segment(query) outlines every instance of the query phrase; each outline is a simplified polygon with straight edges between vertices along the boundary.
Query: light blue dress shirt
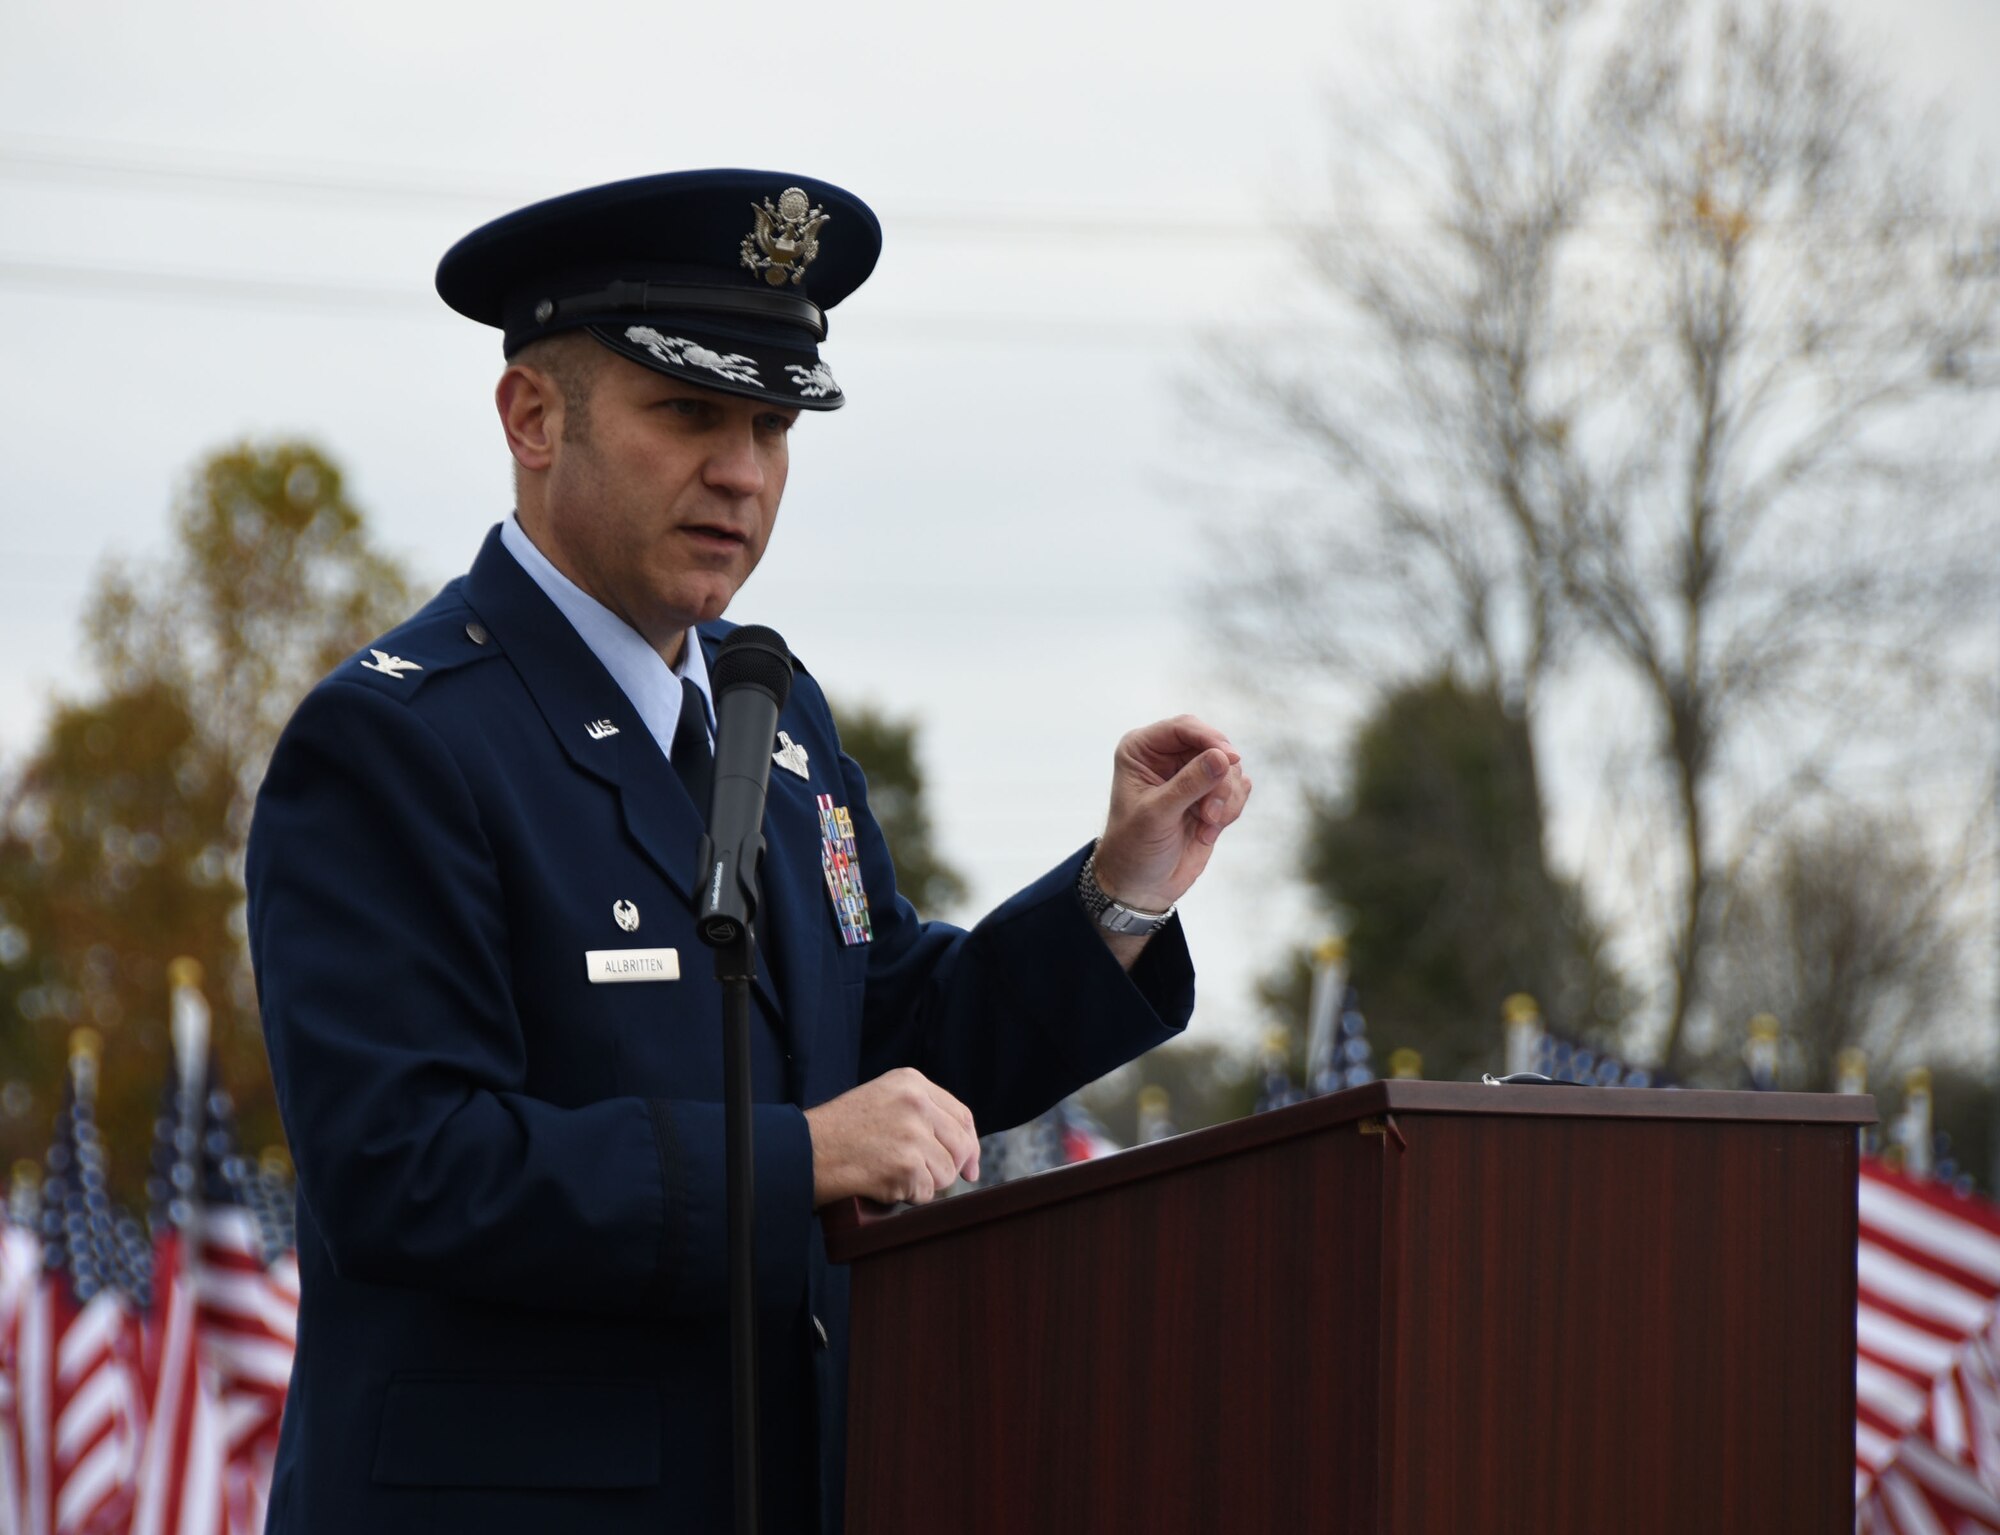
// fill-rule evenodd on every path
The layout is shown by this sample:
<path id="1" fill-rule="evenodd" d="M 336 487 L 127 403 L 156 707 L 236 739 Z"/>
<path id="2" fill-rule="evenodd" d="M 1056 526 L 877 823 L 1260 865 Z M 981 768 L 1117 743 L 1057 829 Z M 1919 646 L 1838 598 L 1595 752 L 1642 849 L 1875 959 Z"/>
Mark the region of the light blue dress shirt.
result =
<path id="1" fill-rule="evenodd" d="M 714 702 L 705 660 L 696 632 L 688 630 L 678 665 L 670 668 L 657 651 L 639 633 L 572 582 L 534 544 L 520 526 L 517 515 L 511 512 L 501 528 L 502 544 L 560 611 L 621 688 L 664 754 L 669 756 L 681 709 L 682 677 L 694 682 L 704 702 L 712 750 L 714 732 Z"/>

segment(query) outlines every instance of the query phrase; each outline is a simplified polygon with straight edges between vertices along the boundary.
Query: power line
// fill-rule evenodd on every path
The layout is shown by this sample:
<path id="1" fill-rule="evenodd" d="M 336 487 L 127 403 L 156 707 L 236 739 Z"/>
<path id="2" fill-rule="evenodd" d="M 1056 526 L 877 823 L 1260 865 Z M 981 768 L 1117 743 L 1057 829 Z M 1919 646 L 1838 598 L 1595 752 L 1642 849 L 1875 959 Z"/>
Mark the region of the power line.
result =
<path id="1" fill-rule="evenodd" d="M 369 310 L 441 317 L 446 311 L 434 296 L 393 286 L 213 273 L 28 261 L 0 255 L 0 285 L 81 292 L 112 300 L 131 300 L 150 297 L 341 313 Z"/>
<path id="2" fill-rule="evenodd" d="M 489 182 L 439 174 L 400 178 L 375 171 L 289 165 L 279 162 L 231 162 L 159 155 L 137 147 L 106 145 L 77 146 L 30 139 L 0 138 L 0 175 L 21 179 L 127 186 L 177 186 L 261 198 L 277 194 L 406 207 L 456 206 L 468 210 L 503 211 L 566 188 L 531 187 L 525 181 Z M 1235 243 L 1270 244 L 1275 232 L 1260 221 L 1140 212 L 1015 211 L 970 213 L 943 209 L 903 208 L 890 218 L 898 236 L 980 240 L 1005 239 L 1102 241 L 1220 245 Z"/>
<path id="3" fill-rule="evenodd" d="M 118 301 L 153 299 L 336 314 L 372 313 L 399 318 L 456 319 L 429 290 L 328 280 L 31 261 L 0 255 L 0 287 L 82 294 Z M 1198 337 L 1205 328 L 1221 322 L 1190 318 L 1177 325 L 1147 320 L 1061 314 L 980 313 L 874 313 L 855 321 L 847 333 L 960 346 L 976 337 L 981 345 L 1030 344 L 1040 346 L 1088 343 L 1144 347 L 1172 347 Z M 1272 322 L 1265 328 L 1269 334 L 1296 334 L 1297 327 Z"/>
<path id="4" fill-rule="evenodd" d="M 501 212 L 569 188 L 531 185 L 524 180 L 496 181 L 439 171 L 404 177 L 376 167 L 341 167 L 269 160 L 235 160 L 160 152 L 151 146 L 16 136 L 0 136 L 0 178 L 122 186 L 204 188 L 227 195 L 267 198 L 275 194 L 402 208 L 457 206 L 473 214 Z M 1295 211 L 1263 218 L 1206 216 L 1153 209 L 971 211 L 890 204 L 886 220 L 898 235 L 954 241 L 1068 241 L 1146 246 L 1279 246 L 1329 238 L 1432 235 L 1436 222 L 1420 209 L 1399 215 L 1368 208 L 1347 208 L 1332 216 L 1305 216 Z M 1831 217 L 1794 217 L 1767 220 L 1769 226 L 1798 232 L 1856 230 L 1858 238 L 1873 238 L 1877 220 Z M 1623 238 L 1654 229 L 1654 219 L 1637 217 L 1589 221 L 1574 232 Z M 1901 229 L 1955 229 L 1959 223 L 1948 216 L 1911 211 L 1889 221 Z M 2000 262 L 1989 243 L 1972 253 L 1981 262 Z"/>
<path id="5" fill-rule="evenodd" d="M 1231 344 L 1310 342 L 1324 347 L 1374 350 L 1386 338 L 1354 317 L 1309 319 L 1270 313 L 1255 318 L 1156 311 L 1151 320 L 1081 313 L 987 310 L 929 313 L 871 311 L 845 324 L 845 334 L 964 346 L 975 337 L 980 345 L 1033 344 L 1037 346 L 1091 344 L 1151 348 L 1225 336 Z M 448 313 L 428 287 L 357 283 L 337 278 L 305 278 L 39 260 L 0 254 L 0 288 L 83 293 L 116 301 L 158 299 L 328 314 L 375 314 L 443 320 Z M 1578 357 L 1611 358 L 1635 338 L 1670 336 L 1672 328 L 1654 323 L 1619 326 L 1603 323 L 1567 327 L 1562 339 Z M 1827 351 L 1841 350 L 1843 342 L 1823 343 Z"/>

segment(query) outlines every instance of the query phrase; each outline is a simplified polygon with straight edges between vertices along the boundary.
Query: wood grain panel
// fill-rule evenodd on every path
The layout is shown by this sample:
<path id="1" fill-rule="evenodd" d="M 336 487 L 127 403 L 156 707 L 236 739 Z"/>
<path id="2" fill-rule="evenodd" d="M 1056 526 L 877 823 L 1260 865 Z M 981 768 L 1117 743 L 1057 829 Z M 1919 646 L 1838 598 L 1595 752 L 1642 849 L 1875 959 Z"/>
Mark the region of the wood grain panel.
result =
<path id="1" fill-rule="evenodd" d="M 1231 1530 L 1358 1532 L 1375 1529 L 1373 1417 L 1378 1396 L 1376 1259 L 1380 1140 L 1347 1134 L 1249 1152 L 904 1249 L 856 1275 L 849 1527 L 873 1535 L 1084 1530 L 1154 1535 Z"/>
<path id="2" fill-rule="evenodd" d="M 1855 1136 L 1837 1127 L 1647 1122 L 1598 1127 L 1579 1122 L 1400 1116 L 1407 1144 L 1385 1194 L 1398 1271 L 1383 1368 L 1388 1386 L 1387 1501 L 1399 1514 L 1386 1528 L 1413 1535 L 1488 1530 L 1772 1533 L 1853 1528 Z"/>

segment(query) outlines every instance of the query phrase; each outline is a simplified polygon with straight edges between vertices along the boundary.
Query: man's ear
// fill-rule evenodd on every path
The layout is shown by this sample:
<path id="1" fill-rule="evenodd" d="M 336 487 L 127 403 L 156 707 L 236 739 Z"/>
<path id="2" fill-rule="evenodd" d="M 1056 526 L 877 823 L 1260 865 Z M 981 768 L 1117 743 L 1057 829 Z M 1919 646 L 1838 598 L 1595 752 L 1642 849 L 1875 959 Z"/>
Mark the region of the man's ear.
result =
<path id="1" fill-rule="evenodd" d="M 523 364 L 512 364 L 504 371 L 496 387 L 495 402 L 511 454 L 520 468 L 531 472 L 548 469 L 563 427 L 563 401 L 557 382 L 547 374 Z"/>

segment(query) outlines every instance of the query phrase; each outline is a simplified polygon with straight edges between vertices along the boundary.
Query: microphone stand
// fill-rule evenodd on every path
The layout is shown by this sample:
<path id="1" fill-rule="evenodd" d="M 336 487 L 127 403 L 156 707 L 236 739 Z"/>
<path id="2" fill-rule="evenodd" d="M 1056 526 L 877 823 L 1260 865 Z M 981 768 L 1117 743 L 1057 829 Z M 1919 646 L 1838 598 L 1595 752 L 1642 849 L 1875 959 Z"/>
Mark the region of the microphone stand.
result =
<path id="1" fill-rule="evenodd" d="M 698 924 L 698 933 L 715 951 L 715 974 L 722 989 L 726 1214 L 732 1403 L 732 1426 L 735 1535 L 758 1535 L 758 1433 L 754 1226 L 754 1144 L 749 1032 L 755 945 L 751 923 L 731 915 L 711 915 Z M 751 910 L 759 894 L 754 860 L 743 876 Z M 705 835 L 700 848 L 702 868 L 714 862 L 713 842 Z"/>
<path id="2" fill-rule="evenodd" d="M 757 1446 L 758 1435 L 754 1228 L 754 1175 L 751 1074 L 749 1057 L 750 987 L 754 971 L 754 939 L 750 926 L 742 925 L 734 938 L 715 944 L 715 973 L 723 992 L 724 1102 L 729 1302 L 736 1535 L 757 1535 L 759 1528 Z"/>
<path id="3" fill-rule="evenodd" d="M 715 949 L 715 973 L 724 997 L 724 1105 L 733 1446 L 735 1535 L 758 1535 L 759 1513 L 753 1101 L 750 1043 L 750 989 L 755 970 L 754 916 L 761 901 L 760 869 L 766 846 L 762 831 L 775 725 L 791 690 L 793 663 L 780 635 L 758 626 L 743 626 L 723 640 L 710 670 L 717 701 L 714 774 L 708 829 L 698 853 L 697 929 L 703 942 Z"/>

